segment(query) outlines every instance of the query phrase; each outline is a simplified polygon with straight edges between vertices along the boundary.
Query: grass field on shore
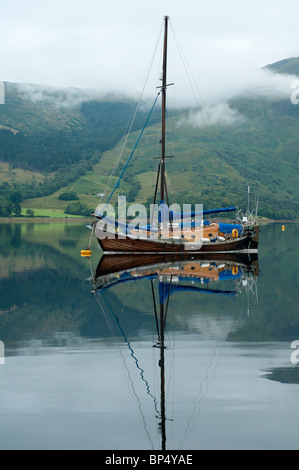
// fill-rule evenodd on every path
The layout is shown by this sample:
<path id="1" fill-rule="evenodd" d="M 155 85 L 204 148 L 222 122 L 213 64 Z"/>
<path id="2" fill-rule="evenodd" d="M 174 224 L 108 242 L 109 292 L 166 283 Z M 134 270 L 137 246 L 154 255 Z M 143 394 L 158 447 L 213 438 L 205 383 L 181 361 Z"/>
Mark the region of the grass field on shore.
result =
<path id="1" fill-rule="evenodd" d="M 67 214 L 63 211 L 55 209 L 33 209 L 34 211 L 34 217 L 58 218 L 82 218 L 82 216 L 80 215 L 75 215 Z M 22 208 L 22 212 L 21 215 L 27 217 L 26 210 L 27 212 L 27 208 Z"/>

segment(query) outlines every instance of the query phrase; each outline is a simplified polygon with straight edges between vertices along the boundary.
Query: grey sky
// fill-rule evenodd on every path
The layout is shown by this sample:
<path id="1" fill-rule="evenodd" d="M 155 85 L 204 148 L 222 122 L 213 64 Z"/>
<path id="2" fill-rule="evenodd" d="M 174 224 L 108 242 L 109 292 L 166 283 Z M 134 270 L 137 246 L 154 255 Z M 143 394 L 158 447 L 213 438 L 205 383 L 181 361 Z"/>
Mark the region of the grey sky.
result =
<path id="1" fill-rule="evenodd" d="M 216 0 L 209 2 L 198 0 L 152 0 L 146 2 L 142 0 L 84 0 L 26 0 L 0 0 L 0 80 L 22 83 L 37 83 L 45 85 L 137 93 L 141 91 L 159 34 L 165 13 L 170 16 L 170 36 L 173 28 L 196 83 L 203 95 L 217 93 L 231 94 L 249 85 L 258 83 L 261 78 L 259 70 L 263 65 L 285 58 L 299 55 L 298 21 L 299 5 L 296 0 L 253 0 L 249 2 L 241 0 Z M 170 81 L 180 81 L 180 77 L 169 76 Z"/>

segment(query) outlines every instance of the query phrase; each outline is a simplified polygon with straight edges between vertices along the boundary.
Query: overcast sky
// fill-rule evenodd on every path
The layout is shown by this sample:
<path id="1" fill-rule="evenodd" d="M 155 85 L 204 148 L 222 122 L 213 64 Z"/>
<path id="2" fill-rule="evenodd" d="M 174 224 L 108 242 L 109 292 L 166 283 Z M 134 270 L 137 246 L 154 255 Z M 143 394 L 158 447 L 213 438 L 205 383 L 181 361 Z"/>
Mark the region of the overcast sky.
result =
<path id="1" fill-rule="evenodd" d="M 170 37 L 175 33 L 185 59 L 202 94 L 221 93 L 232 93 L 262 79 L 259 70 L 262 66 L 288 57 L 299 56 L 299 4 L 297 0 L 212 0 L 149 0 L 84 0 L 0 0 L 0 80 L 22 83 L 34 83 L 62 87 L 70 87 L 136 93 L 141 91 L 161 29 L 164 15 L 170 15 Z M 169 81 L 174 81 L 178 78 L 169 76 Z"/>

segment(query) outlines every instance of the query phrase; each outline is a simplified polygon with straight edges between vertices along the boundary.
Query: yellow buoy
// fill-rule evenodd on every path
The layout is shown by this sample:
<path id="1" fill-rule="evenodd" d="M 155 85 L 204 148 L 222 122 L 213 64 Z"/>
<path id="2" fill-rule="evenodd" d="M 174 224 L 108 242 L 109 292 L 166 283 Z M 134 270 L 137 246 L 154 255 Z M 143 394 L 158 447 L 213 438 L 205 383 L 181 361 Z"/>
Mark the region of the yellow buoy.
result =
<path id="1" fill-rule="evenodd" d="M 83 250 L 81 250 L 81 257 L 88 257 L 88 259 L 91 255 L 91 250 L 87 249 Z"/>
<path id="2" fill-rule="evenodd" d="M 286 230 L 285 229 L 285 226 L 283 224 L 282 226 L 282 231 Z"/>
<path id="3" fill-rule="evenodd" d="M 238 230 L 237 229 L 233 229 L 232 232 L 232 236 L 235 238 L 239 237 L 238 236 Z"/>
<path id="4" fill-rule="evenodd" d="M 237 275 L 238 273 L 238 266 L 233 266 L 232 269 L 232 273 L 233 275 Z"/>

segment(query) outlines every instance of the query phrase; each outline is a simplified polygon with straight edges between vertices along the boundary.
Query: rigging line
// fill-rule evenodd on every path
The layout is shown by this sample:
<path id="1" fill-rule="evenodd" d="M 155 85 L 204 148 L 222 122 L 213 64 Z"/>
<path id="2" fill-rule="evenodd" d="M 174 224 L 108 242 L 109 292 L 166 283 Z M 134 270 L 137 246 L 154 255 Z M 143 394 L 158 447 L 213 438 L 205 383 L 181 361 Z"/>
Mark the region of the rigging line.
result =
<path id="1" fill-rule="evenodd" d="M 149 384 L 147 380 L 144 376 L 144 371 L 145 370 L 140 367 L 139 362 L 131 345 L 131 343 L 128 339 L 123 330 L 120 324 L 118 318 L 117 322 L 120 330 L 127 344 L 129 349 L 131 352 L 131 356 L 134 360 L 137 368 L 140 372 L 140 375 L 143 381 L 145 382 L 148 395 L 152 398 L 154 402 L 154 406 L 156 411 L 158 410 L 158 405 L 156 397 L 151 393 Z"/>
<path id="2" fill-rule="evenodd" d="M 182 448 L 183 442 L 190 436 L 194 422 L 196 417 L 200 412 L 202 401 L 208 392 L 208 387 L 210 382 L 215 379 L 214 373 L 216 369 L 219 364 L 220 358 L 224 349 L 226 344 L 224 335 L 225 333 L 225 327 L 224 325 L 217 340 L 216 345 L 210 358 L 209 364 L 205 372 L 205 377 L 200 383 L 200 389 L 198 393 L 195 397 L 193 401 L 193 410 L 192 414 L 189 418 L 187 424 L 184 434 L 179 443 L 178 448 Z M 235 309 L 235 311 L 231 324 L 229 328 L 226 332 L 226 337 L 231 332 L 237 313 Z M 203 394 L 203 386 L 206 382 L 206 388 L 204 396 Z M 209 370 L 211 371 L 209 379 Z M 198 412 L 195 411 L 198 406 Z M 213 360 L 215 364 L 213 366 Z M 219 351 L 217 354 L 217 349 Z"/>
<path id="3" fill-rule="evenodd" d="M 166 321 L 168 313 L 169 300 L 171 295 L 171 288 L 173 284 L 172 280 L 173 276 L 173 274 L 171 273 L 169 285 L 168 293 L 165 311 L 164 323 L 163 327 L 167 326 L 166 325 Z M 170 385 L 171 381 L 171 374 L 169 374 L 169 379 L 167 389 L 169 394 Z M 173 365 L 174 354 L 174 346 L 172 349 L 172 363 Z M 169 339 L 169 335 L 167 332 L 168 341 L 170 342 Z M 173 371 L 173 366 L 172 366 L 171 370 Z M 173 421 L 173 419 L 170 419 L 168 420 Z M 174 412 L 173 411 L 172 416 L 174 415 Z M 173 405 L 174 407 L 174 402 Z"/>
<path id="4" fill-rule="evenodd" d="M 156 304 L 155 295 L 154 290 L 153 281 L 151 278 L 151 288 L 153 301 L 154 307 L 155 318 L 157 333 L 159 343 L 160 341 L 160 334 L 158 320 Z"/>
<path id="5" fill-rule="evenodd" d="M 97 296 L 98 292 L 95 292 L 95 297 L 97 302 L 101 309 L 105 319 L 107 325 L 110 332 L 111 336 L 113 335 L 116 336 L 116 335 L 115 331 L 111 322 L 106 308 L 105 307 L 102 297 L 101 292 L 99 297 L 98 294 Z"/>
<path id="6" fill-rule="evenodd" d="M 168 128 L 167 133 L 169 135 L 167 145 L 171 148 L 170 155 L 176 155 L 176 148 L 175 144 L 176 138 L 175 136 L 176 132 L 175 132 L 177 112 L 176 95 L 176 85 L 171 88 L 171 95 L 168 90 L 167 98 L 168 106 L 166 111 L 167 127 Z M 172 51 L 170 50 L 168 54 L 168 62 L 173 63 Z M 176 82 L 175 68 L 172 64 L 172 73 L 174 77 L 173 81 L 174 86 Z M 167 166 L 169 174 L 169 168 L 171 168 L 173 158 L 171 159 Z"/>
<path id="7" fill-rule="evenodd" d="M 144 371 L 145 370 L 140 367 L 139 362 L 132 347 L 130 342 L 125 333 L 120 323 L 119 319 L 120 318 L 116 316 L 105 298 L 103 294 L 102 293 L 102 297 L 107 306 L 111 313 L 128 347 L 131 352 L 131 356 L 134 360 L 137 368 L 140 372 L 141 379 L 145 382 L 148 395 L 153 399 L 154 403 L 155 410 L 157 411 L 157 406 L 158 406 L 156 397 L 150 392 L 150 387 L 148 382 L 145 378 L 144 375 Z"/>
<path id="8" fill-rule="evenodd" d="M 165 311 L 165 315 L 163 321 L 163 329 L 165 328 L 167 315 L 168 311 L 169 300 L 171 292 L 172 280 L 172 272 L 170 278 L 168 293 L 167 298 L 166 308 Z"/>
<path id="9" fill-rule="evenodd" d="M 159 92 L 156 97 L 153 105 L 148 116 L 144 125 L 141 131 L 133 149 L 125 165 L 118 180 L 113 189 L 108 199 L 105 204 L 104 208 L 102 209 L 101 214 L 104 212 L 106 207 L 113 195 L 115 191 L 119 186 L 119 183 L 131 159 L 139 142 L 146 127 L 155 106 L 158 98 L 160 94 L 160 92 Z"/>
<path id="10" fill-rule="evenodd" d="M 169 136 L 169 145 L 171 148 L 171 152 L 170 154 L 175 156 L 176 154 L 176 144 L 175 146 L 176 139 L 176 135 L 175 126 L 173 122 L 177 116 L 176 105 L 175 103 L 174 105 L 174 109 L 169 115 L 167 111 L 167 123 L 169 131 L 168 130 Z M 170 161 L 167 166 L 169 170 L 170 167 L 171 169 L 171 164 L 173 159 L 170 159 Z"/>
<path id="11" fill-rule="evenodd" d="M 93 234 L 95 230 L 95 225 L 96 225 L 93 221 L 92 226 L 92 228 L 90 237 L 88 246 L 88 250 L 89 250 L 91 245 L 92 239 Z"/>
<path id="12" fill-rule="evenodd" d="M 166 175 L 165 177 L 164 184 L 166 197 L 168 208 L 170 207 L 169 201 L 168 192 L 166 181 Z M 168 223 L 170 223 L 170 231 L 173 232 L 173 222 L 172 218 L 169 213 L 168 218 L 169 216 Z"/>
<path id="13" fill-rule="evenodd" d="M 175 417 L 175 356 L 175 328 L 173 325 L 172 332 L 172 342 L 173 346 L 172 349 L 172 353 L 169 370 L 170 370 L 169 376 L 168 393 L 170 396 L 170 387 L 172 382 L 171 394 L 172 400 L 172 421 L 174 421 Z M 176 318 L 177 311 L 176 306 L 177 308 L 177 303 L 173 303 L 172 313 L 173 317 L 173 319 Z M 172 428 L 172 438 L 173 440 L 174 430 L 174 425 Z"/>
<path id="14" fill-rule="evenodd" d="M 180 441 L 179 448 L 182 448 L 183 442 L 190 436 L 194 423 L 196 414 L 200 412 L 201 403 L 204 397 L 208 392 L 208 383 L 213 379 L 209 377 L 209 370 L 212 369 L 213 361 L 214 357 L 215 357 L 218 346 L 218 341 L 217 345 L 214 349 L 212 354 L 209 360 L 208 366 L 205 371 L 205 375 L 204 379 L 200 383 L 200 388 L 198 393 L 193 400 L 193 411 L 187 422 L 187 426 L 185 430 L 184 434 Z M 204 391 L 204 385 L 206 385 L 205 392 Z M 198 408 L 198 412 L 196 412 L 197 406 Z"/>
<path id="15" fill-rule="evenodd" d="M 114 316 L 113 312 L 109 304 L 103 296 L 103 292 L 99 291 L 94 292 L 97 294 L 100 294 L 100 296 L 103 302 L 105 299 L 106 304 L 108 307 L 112 315 L 113 316 Z M 127 304 L 124 304 L 119 314 L 119 316 L 121 315 L 125 308 L 126 308 Z M 118 282 L 116 278 L 111 284 L 111 287 L 115 286 L 117 283 Z M 131 294 L 130 298 L 131 298 L 133 294 L 136 290 L 136 287 L 134 291 L 134 288 L 131 292 Z M 101 308 L 105 310 L 104 306 Z M 128 299 L 127 303 L 128 303 L 130 299 Z M 115 334 L 116 334 L 114 331 L 112 332 Z M 93 279 L 93 274 L 92 277 Z M 97 296 L 96 297 L 97 299 Z"/>
<path id="16" fill-rule="evenodd" d="M 131 387 L 134 395 L 137 401 L 139 410 L 142 417 L 143 425 L 145 433 L 151 445 L 151 448 L 154 449 L 154 445 L 151 438 L 147 428 L 147 426 L 144 414 L 142 408 L 141 402 L 136 392 L 133 381 L 131 378 L 130 372 L 127 366 L 125 358 L 120 349 L 120 353 L 121 355 L 123 360 L 123 364 L 127 372 L 128 377 L 131 384 Z"/>
<path id="17" fill-rule="evenodd" d="M 183 50 L 180 44 L 177 36 L 174 29 L 173 25 L 171 24 L 172 31 L 175 41 L 177 45 L 180 56 L 186 73 L 191 89 L 194 95 L 195 100 L 199 108 L 203 107 L 205 109 L 210 125 L 213 129 L 215 132 L 215 129 L 211 118 L 207 110 L 207 105 L 206 107 L 205 102 L 200 92 L 193 75 L 190 67 L 188 63 L 186 58 L 184 57 Z M 201 105 L 196 94 L 195 89 L 195 87 L 201 101 Z M 202 113 L 203 122 L 204 120 L 205 125 L 208 125 L 205 121 L 204 115 Z M 190 76 L 191 76 L 193 80 L 194 86 L 193 85 Z"/>
<path id="18" fill-rule="evenodd" d="M 133 393 L 137 401 L 139 410 L 142 417 L 143 424 L 145 433 L 146 434 L 151 445 L 152 449 L 154 448 L 153 443 L 149 434 L 146 423 L 144 414 L 142 410 L 141 403 L 141 402 L 135 390 L 134 384 L 131 378 L 129 370 L 126 364 L 126 361 L 122 352 L 121 349 L 119 351 L 122 358 L 122 361 L 127 373 L 131 386 Z M 111 334 L 117 335 L 116 334 L 112 325 L 110 321 L 110 319 L 108 319 L 107 310 L 105 306 L 103 302 L 102 303 L 103 297 L 102 293 L 100 296 L 101 300 L 101 302 L 97 295 L 96 294 L 96 298 L 99 304 L 102 309 L 106 321 Z M 107 301 L 106 302 L 111 312 L 111 309 Z"/>
<path id="19" fill-rule="evenodd" d="M 124 151 L 125 147 L 133 126 L 138 111 L 141 105 L 145 89 L 149 78 L 150 72 L 152 68 L 154 59 L 156 55 L 157 50 L 161 35 L 163 28 L 162 24 L 156 43 L 148 69 L 142 90 L 138 101 L 136 105 L 134 114 L 130 124 L 128 127 L 128 130 L 125 136 L 124 141 L 110 175 L 104 193 L 107 192 L 110 186 L 113 176 L 121 158 Z"/>
<path id="20" fill-rule="evenodd" d="M 160 175 L 161 163 L 160 161 L 159 164 L 157 174 L 155 189 L 153 204 L 154 206 L 156 203 L 157 194 L 158 188 Z M 154 208 L 153 208 L 151 221 L 151 225 L 153 225 L 154 212 Z"/>
<path id="21" fill-rule="evenodd" d="M 140 107 L 142 96 L 141 96 L 138 102 L 132 112 L 133 116 L 131 120 L 129 121 L 130 123 L 124 137 L 122 146 L 121 147 L 116 160 L 114 164 L 105 187 L 104 194 L 108 191 L 111 184 L 112 179 L 120 161 L 122 156 L 129 136 L 131 132 L 131 130 L 135 121 L 136 115 Z"/>
<path id="22" fill-rule="evenodd" d="M 88 262 L 91 275 L 91 278 L 90 276 L 89 280 L 92 286 L 93 285 L 94 285 L 95 282 L 94 275 L 92 267 L 91 260 L 92 259 L 88 258 Z"/>

